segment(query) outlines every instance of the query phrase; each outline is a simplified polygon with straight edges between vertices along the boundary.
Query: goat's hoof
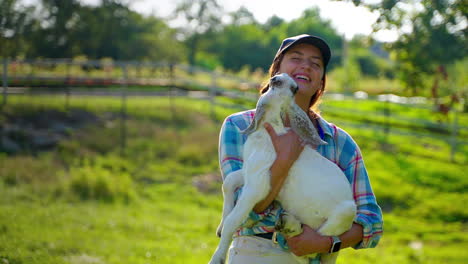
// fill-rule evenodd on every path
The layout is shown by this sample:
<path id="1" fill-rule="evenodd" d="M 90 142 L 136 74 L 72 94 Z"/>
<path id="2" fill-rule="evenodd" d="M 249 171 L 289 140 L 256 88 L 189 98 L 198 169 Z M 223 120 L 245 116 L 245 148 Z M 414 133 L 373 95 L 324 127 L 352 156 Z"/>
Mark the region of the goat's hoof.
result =
<path id="1" fill-rule="evenodd" d="M 301 234 L 303 230 L 301 222 L 294 216 L 293 215 L 286 212 L 282 212 L 280 216 L 278 221 L 275 226 L 276 230 L 284 235 L 289 236 L 295 236 Z"/>

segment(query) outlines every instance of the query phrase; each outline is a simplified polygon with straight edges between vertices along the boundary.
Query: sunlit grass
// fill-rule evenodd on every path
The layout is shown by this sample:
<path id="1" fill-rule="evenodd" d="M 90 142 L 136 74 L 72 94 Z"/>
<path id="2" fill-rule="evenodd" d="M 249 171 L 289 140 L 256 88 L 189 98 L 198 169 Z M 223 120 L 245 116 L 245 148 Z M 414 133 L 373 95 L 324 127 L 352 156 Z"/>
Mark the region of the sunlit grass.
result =
<path id="1" fill-rule="evenodd" d="M 119 118 L 122 104 L 121 98 L 72 97 L 66 106 L 65 96 L 41 97 L 9 97 L 9 102 L 3 113 L 10 115 L 24 115 L 52 109 L 63 112 L 84 109 L 100 118 L 101 122 L 93 123 L 72 132 L 69 139 L 60 143 L 54 150 L 32 155 L 28 152 L 13 156 L 0 155 L 0 262 L 16 263 L 207 263 L 219 240 L 214 234 L 221 215 L 222 196 L 220 189 L 217 155 L 217 138 L 223 117 L 241 109 L 216 107 L 214 111 L 209 102 L 185 98 L 128 97 L 126 103 L 126 148 L 121 152 L 121 122 Z M 468 256 L 461 248 L 468 246 L 465 205 L 468 201 L 465 191 L 468 187 L 468 179 L 465 175 L 468 153 L 468 146 L 460 146 L 455 157 L 455 163 L 450 162 L 450 146 L 443 140 L 393 134 L 386 135 L 380 130 L 357 128 L 345 122 L 347 116 L 328 116 L 324 109 L 323 116 L 348 131 L 361 148 L 376 196 L 384 211 L 385 233 L 377 248 L 357 251 L 349 249 L 343 251 L 337 263 L 463 263 Z M 378 106 L 371 102 L 367 105 L 356 104 L 353 106 L 372 116 Z M 430 115 L 412 113 L 408 114 L 423 119 Z M 353 107 L 345 102 L 340 107 Z M 244 109 L 254 106 L 242 105 Z"/>

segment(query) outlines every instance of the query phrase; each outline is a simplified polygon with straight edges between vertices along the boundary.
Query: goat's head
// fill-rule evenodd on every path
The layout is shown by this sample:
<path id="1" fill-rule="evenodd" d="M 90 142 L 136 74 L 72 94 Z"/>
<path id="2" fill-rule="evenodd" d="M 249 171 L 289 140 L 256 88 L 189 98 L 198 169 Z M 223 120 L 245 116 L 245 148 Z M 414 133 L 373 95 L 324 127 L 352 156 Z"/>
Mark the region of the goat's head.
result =
<path id="1" fill-rule="evenodd" d="M 257 103 L 256 109 L 256 113 L 253 121 L 246 130 L 242 131 L 247 135 L 257 130 L 259 124 L 264 116 L 267 109 L 271 109 L 271 106 L 276 106 L 276 109 L 284 110 L 279 113 L 284 117 L 285 111 L 284 111 L 286 107 L 289 107 L 291 101 L 293 101 L 294 96 L 298 89 L 296 82 L 286 73 L 282 73 L 274 76 L 270 80 L 269 87 L 268 91 L 263 94 L 259 99 Z"/>
<path id="2" fill-rule="evenodd" d="M 270 79 L 269 90 L 265 93 L 272 93 L 277 94 L 281 96 L 286 96 L 293 97 L 296 93 L 298 89 L 298 85 L 297 84 L 289 75 L 285 73 L 281 73 L 274 76 Z"/>
<path id="3" fill-rule="evenodd" d="M 298 89 L 298 85 L 287 73 L 283 73 L 273 76 L 270 80 L 269 90 L 261 96 L 256 107 L 256 113 L 253 122 L 242 132 L 248 135 L 257 130 L 261 122 L 265 115 L 266 111 L 270 111 L 271 106 L 276 106 L 275 109 L 280 111 L 279 114 L 284 122 L 286 115 L 288 115 L 291 127 L 301 138 L 306 144 L 310 144 L 315 146 L 327 144 L 326 142 L 321 139 L 315 127 L 306 112 L 299 107 L 295 102 L 294 97 Z"/>

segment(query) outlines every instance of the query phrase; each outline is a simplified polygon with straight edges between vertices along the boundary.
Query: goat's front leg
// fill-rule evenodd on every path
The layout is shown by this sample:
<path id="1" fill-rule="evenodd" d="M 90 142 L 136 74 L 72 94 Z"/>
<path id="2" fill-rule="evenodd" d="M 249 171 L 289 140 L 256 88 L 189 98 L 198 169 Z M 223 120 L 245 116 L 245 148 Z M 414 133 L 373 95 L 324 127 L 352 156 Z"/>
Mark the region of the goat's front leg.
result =
<path id="1" fill-rule="evenodd" d="M 212 258 L 209 263 L 212 264 L 224 264 L 225 262 L 227 252 L 233 235 L 237 228 L 245 221 L 255 205 L 267 195 L 270 187 L 269 182 L 265 185 L 263 181 L 262 184 L 254 185 L 244 185 L 242 192 L 239 198 L 237 203 L 231 212 L 227 216 L 224 220 L 223 228 L 221 234 L 221 239 L 219 244 Z M 268 172 L 267 180 L 269 180 L 269 174 Z"/>
<path id="2" fill-rule="evenodd" d="M 224 198 L 222 218 L 216 232 L 217 236 L 220 237 L 222 232 L 224 220 L 234 207 L 234 193 L 237 188 L 242 186 L 244 182 L 243 179 L 243 175 L 242 170 L 238 170 L 228 174 L 224 180 L 222 188 Z"/>
<path id="3" fill-rule="evenodd" d="M 292 237 L 300 234 L 303 232 L 302 223 L 294 216 L 285 211 L 283 212 L 282 212 L 275 226 L 275 230 L 288 237 Z"/>

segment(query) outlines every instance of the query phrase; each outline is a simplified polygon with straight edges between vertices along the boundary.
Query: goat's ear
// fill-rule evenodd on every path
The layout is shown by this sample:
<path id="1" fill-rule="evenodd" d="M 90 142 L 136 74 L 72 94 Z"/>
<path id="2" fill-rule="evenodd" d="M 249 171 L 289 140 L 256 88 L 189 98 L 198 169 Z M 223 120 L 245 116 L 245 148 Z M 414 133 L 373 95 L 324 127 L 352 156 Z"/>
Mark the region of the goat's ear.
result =
<path id="1" fill-rule="evenodd" d="M 265 113 L 265 106 L 262 104 L 257 104 L 256 111 L 254 118 L 253 122 L 244 130 L 240 132 L 248 135 L 256 131 L 259 124 Z"/>
<path id="2" fill-rule="evenodd" d="M 293 100 L 290 105 L 288 109 L 288 113 L 290 121 L 291 127 L 306 144 L 311 144 L 315 146 L 322 145 L 326 145 L 327 143 L 321 139 L 315 127 L 312 122 L 308 116 Z"/>

